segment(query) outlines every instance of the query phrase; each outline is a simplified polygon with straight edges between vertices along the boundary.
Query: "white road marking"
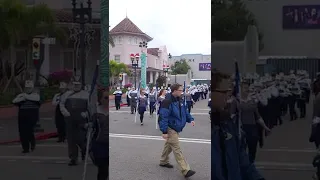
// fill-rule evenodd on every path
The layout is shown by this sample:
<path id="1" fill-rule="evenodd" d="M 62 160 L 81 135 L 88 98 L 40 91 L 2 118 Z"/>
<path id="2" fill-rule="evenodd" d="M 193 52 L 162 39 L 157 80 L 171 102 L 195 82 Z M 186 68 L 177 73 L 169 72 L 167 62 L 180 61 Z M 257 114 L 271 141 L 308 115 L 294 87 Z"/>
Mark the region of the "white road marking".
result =
<path id="1" fill-rule="evenodd" d="M 318 152 L 314 149 L 285 149 L 279 148 L 281 149 L 262 149 L 258 151 L 269 152 L 282 152 L 297 153 L 314 153 Z"/>
<path id="2" fill-rule="evenodd" d="M 66 161 L 70 158 L 66 157 L 60 157 L 44 156 L 0 156 L 0 159 L 3 160 L 27 160 L 38 161 L 49 160 L 62 161 Z"/>
<path id="3" fill-rule="evenodd" d="M 109 113 L 120 113 L 131 114 L 131 112 L 129 111 L 121 111 L 117 110 L 119 111 L 109 111 Z M 207 113 L 201 113 L 199 112 L 193 113 L 191 111 L 191 115 L 204 115 L 208 116 L 209 119 L 209 115 L 207 111 Z M 147 113 L 146 115 L 148 115 Z"/>
<path id="4" fill-rule="evenodd" d="M 109 137 L 118 138 L 136 139 L 151 140 L 159 140 L 164 141 L 164 139 L 162 137 L 158 136 L 154 136 L 138 135 L 122 134 L 117 134 L 109 133 Z M 179 141 L 182 142 L 196 143 L 205 144 L 211 144 L 211 140 L 207 139 L 200 139 L 184 138 L 179 138 Z"/>
<path id="5" fill-rule="evenodd" d="M 55 118 L 50 117 L 46 117 L 44 118 L 40 118 L 40 122 L 42 120 L 47 121 L 51 121 Z"/>

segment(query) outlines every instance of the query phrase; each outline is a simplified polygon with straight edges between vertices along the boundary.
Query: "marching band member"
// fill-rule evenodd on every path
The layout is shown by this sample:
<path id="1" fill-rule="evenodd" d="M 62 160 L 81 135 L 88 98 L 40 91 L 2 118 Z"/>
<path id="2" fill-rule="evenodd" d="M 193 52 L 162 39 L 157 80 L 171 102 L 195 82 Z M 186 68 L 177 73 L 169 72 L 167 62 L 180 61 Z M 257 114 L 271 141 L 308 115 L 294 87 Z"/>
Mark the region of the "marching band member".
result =
<path id="1" fill-rule="evenodd" d="M 55 114 L 55 122 L 57 130 L 58 136 L 58 143 L 63 142 L 65 141 L 66 137 L 66 125 L 64 117 L 61 112 L 60 109 L 59 103 L 60 103 L 61 96 L 67 92 L 67 83 L 63 82 L 60 82 L 60 86 L 59 88 L 60 92 L 54 96 L 52 103 L 55 107 L 56 105 Z"/>
<path id="2" fill-rule="evenodd" d="M 156 87 L 153 87 L 150 93 L 149 94 L 148 101 L 149 99 L 149 106 L 150 116 L 153 117 L 153 114 L 155 110 L 156 100 L 157 102 L 156 92 L 156 90 L 157 92 Z"/>
<path id="3" fill-rule="evenodd" d="M 130 91 L 128 95 L 130 99 L 131 114 L 135 114 L 133 113 L 136 112 L 137 108 L 137 98 L 138 94 L 137 90 L 133 87 L 131 91 Z"/>
<path id="4" fill-rule="evenodd" d="M 85 126 L 89 117 L 89 114 L 92 114 L 94 107 L 97 103 L 91 104 L 89 101 L 89 92 L 81 89 L 81 83 L 77 81 L 73 81 L 73 90 L 67 92 L 62 96 L 59 104 L 60 110 L 64 117 L 66 122 L 66 127 L 68 146 L 68 152 L 70 160 L 68 166 L 76 166 L 78 161 L 78 152 L 80 147 L 82 160 L 84 160 L 86 151 L 86 143 L 85 145 L 86 137 L 86 133 Z"/>
<path id="5" fill-rule="evenodd" d="M 146 95 L 144 94 L 146 93 L 144 89 L 141 89 L 140 92 L 140 94 L 138 98 L 139 103 L 138 104 L 138 112 L 140 116 L 141 127 L 143 125 L 144 113 L 147 109 L 148 105 L 148 99 Z"/>
<path id="6" fill-rule="evenodd" d="M 119 86 L 118 88 L 117 86 L 117 90 L 112 94 L 115 96 L 115 100 L 114 98 L 115 102 L 116 110 L 120 110 L 121 105 L 119 104 L 121 104 L 122 96 L 122 91 Z"/>
<path id="7" fill-rule="evenodd" d="M 19 110 L 18 111 L 18 124 L 20 140 L 23 149 L 22 153 L 28 153 L 31 151 L 29 150 L 34 151 L 36 145 L 34 133 L 34 129 L 36 124 L 39 119 L 40 99 L 40 97 L 38 93 L 34 92 L 34 85 L 33 81 L 29 80 L 25 81 L 25 92 L 18 94 L 14 100 L 13 98 L 13 104 L 17 106 L 18 106 Z"/>

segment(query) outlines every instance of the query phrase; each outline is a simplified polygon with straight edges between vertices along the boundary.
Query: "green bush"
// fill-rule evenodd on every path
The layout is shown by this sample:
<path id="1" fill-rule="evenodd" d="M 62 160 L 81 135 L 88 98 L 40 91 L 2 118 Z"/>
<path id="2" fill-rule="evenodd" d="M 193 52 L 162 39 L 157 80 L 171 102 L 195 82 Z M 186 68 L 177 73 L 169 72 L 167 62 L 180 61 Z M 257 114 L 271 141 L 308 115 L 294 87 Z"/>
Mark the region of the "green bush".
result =
<path id="1" fill-rule="evenodd" d="M 0 94 L 0 106 L 10 105 L 12 104 L 12 100 L 14 99 L 17 94 L 18 93 L 16 93 L 12 91 L 11 92 L 3 93 Z"/>

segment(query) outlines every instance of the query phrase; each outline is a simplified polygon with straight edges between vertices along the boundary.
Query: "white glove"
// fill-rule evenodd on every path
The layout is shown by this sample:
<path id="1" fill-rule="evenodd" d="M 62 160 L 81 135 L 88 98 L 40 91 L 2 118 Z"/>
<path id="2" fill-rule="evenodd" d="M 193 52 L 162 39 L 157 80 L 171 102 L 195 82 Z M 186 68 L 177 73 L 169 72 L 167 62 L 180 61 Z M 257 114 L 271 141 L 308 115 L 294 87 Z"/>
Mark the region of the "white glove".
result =
<path id="1" fill-rule="evenodd" d="M 88 113 L 86 112 L 81 112 L 81 116 L 84 118 L 87 118 L 88 117 Z"/>
<path id="2" fill-rule="evenodd" d="M 66 117 L 70 117 L 72 115 L 67 111 L 63 113 L 63 116 Z"/>
<path id="3" fill-rule="evenodd" d="M 18 98 L 19 99 L 22 101 L 26 99 L 26 95 L 27 94 L 23 93 L 19 95 Z"/>

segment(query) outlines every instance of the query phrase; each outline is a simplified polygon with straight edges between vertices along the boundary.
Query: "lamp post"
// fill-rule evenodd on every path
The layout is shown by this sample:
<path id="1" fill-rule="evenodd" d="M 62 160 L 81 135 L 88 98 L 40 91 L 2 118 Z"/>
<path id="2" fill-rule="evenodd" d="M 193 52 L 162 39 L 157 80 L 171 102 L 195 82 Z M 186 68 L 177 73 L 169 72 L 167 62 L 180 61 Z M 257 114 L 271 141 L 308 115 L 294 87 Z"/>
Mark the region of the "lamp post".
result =
<path id="1" fill-rule="evenodd" d="M 132 54 L 131 53 L 130 57 L 132 64 L 132 66 L 134 70 L 134 85 L 135 89 L 137 88 L 136 84 L 137 70 L 140 57 L 138 52 L 136 55 Z"/>
<path id="2" fill-rule="evenodd" d="M 147 56 L 145 50 L 144 52 L 144 48 L 147 48 L 148 47 L 148 43 L 144 41 L 139 43 L 139 47 L 141 48 L 141 88 L 145 89 L 146 88 L 146 84 L 147 76 L 146 78 L 147 72 L 146 73 L 147 66 Z"/>
<path id="3" fill-rule="evenodd" d="M 79 3 L 80 7 L 77 7 L 77 3 L 76 0 L 72 0 L 72 4 L 73 8 L 72 7 L 73 17 L 73 22 L 75 23 L 79 23 L 80 25 L 80 50 L 81 70 L 81 82 L 83 90 L 85 87 L 85 68 L 86 64 L 85 53 L 85 24 L 87 23 L 91 23 L 92 19 L 92 11 L 91 4 L 92 4 L 91 0 L 87 0 L 87 7 L 84 7 L 84 0 L 78 0 L 80 1 Z"/>

